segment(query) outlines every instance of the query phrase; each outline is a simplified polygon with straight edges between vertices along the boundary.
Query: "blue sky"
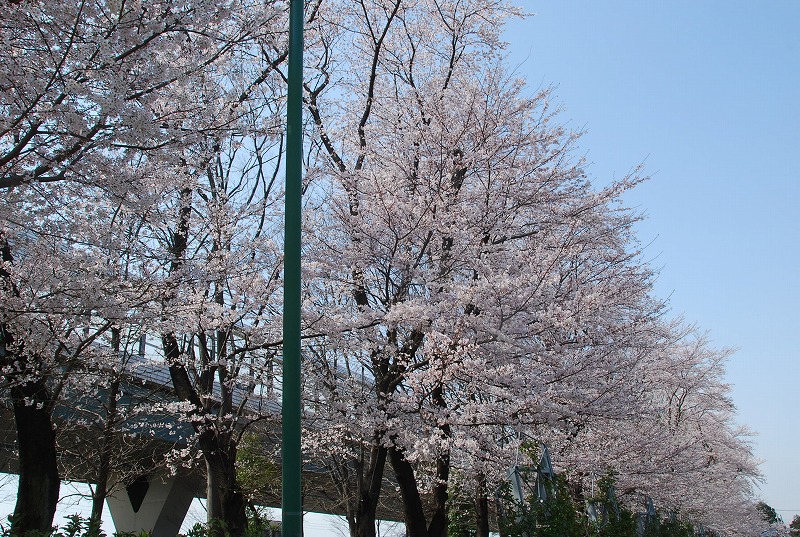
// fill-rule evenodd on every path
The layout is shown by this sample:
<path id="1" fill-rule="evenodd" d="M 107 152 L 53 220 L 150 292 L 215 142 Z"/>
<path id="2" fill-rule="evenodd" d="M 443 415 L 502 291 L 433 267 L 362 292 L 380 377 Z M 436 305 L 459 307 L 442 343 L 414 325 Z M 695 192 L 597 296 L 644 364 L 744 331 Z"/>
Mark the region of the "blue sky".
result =
<path id="1" fill-rule="evenodd" d="M 653 266 L 661 268 L 655 293 L 670 300 L 671 310 L 710 331 L 714 345 L 739 349 L 730 361 L 728 377 L 741 422 L 757 431 L 755 451 L 767 480 L 759 494 L 789 522 L 800 510 L 800 431 L 797 408 L 800 367 L 796 338 L 800 333 L 800 290 L 798 226 L 800 131 L 800 1 L 621 1 L 537 0 L 522 3 L 535 16 L 511 24 L 506 33 L 511 63 L 533 88 L 553 85 L 564 110 L 561 117 L 573 129 L 587 131 L 579 144 L 599 185 L 643 162 L 652 179 L 624 198 L 627 204 L 647 213 L 638 235 Z"/>

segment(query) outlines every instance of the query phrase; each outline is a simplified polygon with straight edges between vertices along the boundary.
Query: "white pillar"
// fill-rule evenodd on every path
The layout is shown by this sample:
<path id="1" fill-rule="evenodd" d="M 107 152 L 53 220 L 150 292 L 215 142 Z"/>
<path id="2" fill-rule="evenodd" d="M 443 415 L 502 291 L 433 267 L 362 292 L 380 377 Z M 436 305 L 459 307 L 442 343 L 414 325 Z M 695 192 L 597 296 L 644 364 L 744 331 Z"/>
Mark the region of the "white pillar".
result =
<path id="1" fill-rule="evenodd" d="M 190 477 L 156 475 L 141 476 L 127 487 L 116 490 L 106 499 L 117 532 L 133 532 L 138 533 L 143 530 L 149 532 L 152 537 L 174 537 L 179 531 L 196 491 L 196 483 Z"/>

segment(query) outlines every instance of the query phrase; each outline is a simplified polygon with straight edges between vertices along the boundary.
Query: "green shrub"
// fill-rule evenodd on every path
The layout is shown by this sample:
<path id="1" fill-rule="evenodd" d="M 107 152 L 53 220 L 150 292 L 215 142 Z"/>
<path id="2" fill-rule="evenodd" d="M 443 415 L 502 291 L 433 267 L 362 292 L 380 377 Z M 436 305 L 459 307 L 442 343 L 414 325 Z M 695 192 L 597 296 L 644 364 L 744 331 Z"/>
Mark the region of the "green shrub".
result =
<path id="1" fill-rule="evenodd" d="M 91 521 L 89 518 L 85 518 L 78 514 L 74 514 L 66 517 L 67 521 L 61 528 L 57 526 L 46 532 L 38 531 L 29 531 L 25 533 L 24 537 L 107 537 L 101 528 L 99 523 Z M 112 537 L 150 537 L 148 532 L 143 531 L 141 532 L 115 532 Z M 11 537 L 11 527 L 13 524 L 13 514 L 9 518 L 9 526 L 0 525 L 0 537 Z"/>
<path id="2" fill-rule="evenodd" d="M 500 522 L 503 534 L 509 537 L 582 537 L 586 535 L 586 518 L 583 510 L 578 508 L 570 494 L 566 479 L 558 475 L 554 481 L 547 484 L 547 501 L 541 501 L 533 495 L 527 498 L 525 502 L 520 502 L 512 498 L 510 486 L 504 486 L 500 494 L 505 513 Z"/>

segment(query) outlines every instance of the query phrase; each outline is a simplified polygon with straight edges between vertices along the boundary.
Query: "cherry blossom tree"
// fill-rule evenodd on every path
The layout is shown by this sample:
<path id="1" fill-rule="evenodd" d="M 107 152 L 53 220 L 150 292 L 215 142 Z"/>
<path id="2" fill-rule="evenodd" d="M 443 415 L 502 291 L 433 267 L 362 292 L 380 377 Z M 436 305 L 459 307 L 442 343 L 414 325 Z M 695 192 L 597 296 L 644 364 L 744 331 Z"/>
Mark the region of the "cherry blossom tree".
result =
<path id="1" fill-rule="evenodd" d="M 665 441 L 663 417 L 669 404 L 663 390 L 678 388 L 664 376 L 683 369 L 717 406 L 711 408 L 721 426 L 688 425 L 665 443 L 663 456 L 690 441 L 689 429 L 708 431 L 704 441 L 724 460 L 703 474 L 688 472 L 681 478 L 689 489 L 693 478 L 715 483 L 733 479 L 731 498 L 744 502 L 756 473 L 746 441 L 732 423 L 716 376 L 701 373 L 718 358 L 709 350 L 696 365 L 687 360 L 679 328 L 663 326 L 664 305 L 651 296 L 652 271 L 642 263 L 632 229 L 636 216 L 616 203 L 619 196 L 640 180 L 636 172 L 604 189 L 593 190 L 571 149 L 577 137 L 558 126 L 546 91 L 532 97 L 506 73 L 496 52 L 499 24 L 511 11 L 501 4 L 424 2 L 410 6 L 396 1 L 320 7 L 319 20 L 336 22 L 314 28 L 310 38 L 313 69 L 305 88 L 309 115 L 316 129 L 310 171 L 309 257 L 313 258 L 308 295 L 310 333 L 326 334 L 308 344 L 309 452 L 321 456 L 338 486 L 352 535 L 373 535 L 387 461 L 393 470 L 410 535 L 441 535 L 446 527 L 450 472 L 476 476 L 474 484 L 486 520 L 487 491 L 504 476 L 522 432 L 559 446 L 579 477 L 609 466 L 590 450 L 615 458 L 626 442 L 651 449 Z M 633 491 L 669 490 L 672 480 L 627 482 Z M 711 486 L 694 488 L 703 501 L 712 501 Z M 630 481 L 637 460 L 622 473 Z"/>
<path id="2" fill-rule="evenodd" d="M 420 3 L 415 8 L 389 3 L 356 6 L 339 27 L 361 29 L 355 36 L 318 34 L 321 45 L 341 40 L 359 51 L 341 66 L 329 46 L 316 56 L 319 75 L 307 84 L 308 111 L 317 128 L 322 164 L 310 171 L 326 214 L 312 214 L 313 254 L 327 283 L 309 292 L 317 331 L 327 333 L 326 339 L 309 346 L 316 380 L 311 388 L 319 407 L 312 416 L 326 425 L 322 439 L 310 431 L 312 450 L 325 446 L 332 452 L 331 470 L 343 494 L 353 535 L 372 535 L 386 461 L 392 466 L 403 501 L 407 526 L 412 535 L 441 535 L 446 528 L 447 488 L 453 452 L 482 453 L 500 436 L 503 427 L 536 422 L 567 429 L 578 407 L 612 408 L 603 377 L 610 359 L 639 344 L 640 326 L 657 314 L 661 305 L 649 298 L 650 273 L 630 246 L 633 215 L 615 205 L 615 199 L 638 180 L 634 176 L 597 193 L 590 189 L 579 163 L 569 152 L 575 138 L 555 124 L 547 92 L 525 98 L 522 84 L 510 78 L 488 47 L 497 41 L 496 28 L 485 23 L 502 19 L 504 6 L 480 6 L 480 17 L 449 4 Z M 328 89 L 338 71 L 359 70 L 369 76 L 349 77 L 347 92 Z M 426 509 L 422 496 L 426 490 L 433 504 Z M 338 107 L 331 106 L 325 92 L 336 96 Z"/>
<path id="3" fill-rule="evenodd" d="M 281 135 L 242 136 L 218 149 L 219 156 L 197 175 L 162 163 L 157 172 L 174 174 L 155 191 L 129 189 L 124 198 L 106 201 L 104 190 L 83 204 L 80 200 L 92 188 L 72 182 L 53 183 L 43 189 L 52 204 L 52 212 L 35 211 L 10 225 L 19 259 L 5 265 L 7 281 L 15 284 L 4 299 L 6 333 L 15 335 L 14 361 L 3 371 L 12 390 L 33 382 L 44 387 L 41 403 L 19 397 L 20 409 L 43 413 L 42 432 L 52 432 L 51 414 L 56 405 L 81 406 L 87 399 L 79 395 L 87 379 L 99 380 L 109 390 L 106 409 L 101 417 L 103 446 L 111 446 L 120 434 L 112 434 L 121 417 L 114 401 L 125 375 L 136 376 L 135 367 L 129 367 L 130 345 L 137 337 L 163 335 L 163 353 L 147 366 L 168 369 L 179 403 L 165 406 L 195 429 L 196 437 L 187 439 L 190 446 L 197 442 L 207 466 L 210 517 L 225 521 L 229 531 L 240 533 L 244 528 L 244 504 L 235 479 L 236 446 L 247 426 L 275 412 L 276 348 L 281 344 L 273 322 L 278 312 L 280 255 L 275 228 L 281 190 L 275 185 L 280 159 Z M 111 463 L 109 451 L 100 451 L 97 501 L 102 502 Z M 14 190 L 12 194 L 32 199 L 30 189 Z M 77 419 L 84 427 L 87 410 L 78 408 Z M 55 443 L 48 441 L 49 450 L 55 464 Z M 179 219 L 192 217 L 183 228 Z M 148 162 L 143 168 L 155 172 Z M 191 202 L 191 212 L 182 209 Z"/>
<path id="4" fill-rule="evenodd" d="M 272 47 L 282 13 L 271 4 L 235 0 L 219 2 L 183 2 L 172 0 L 146 2 L 72 0 L 68 2 L 36 0 L 7 5 L 0 28 L 0 84 L 2 115 L 0 122 L 0 188 L 68 179 L 88 184 L 104 184 L 110 188 L 125 189 L 134 179 L 119 176 L 118 164 L 153 153 L 165 154 L 163 150 L 214 129 L 227 128 L 236 117 L 236 104 L 249 96 L 249 85 L 255 81 L 247 70 L 221 67 L 252 53 L 252 47 Z M 204 83 L 210 72 L 224 70 L 232 88 L 241 88 L 240 99 L 229 99 L 221 89 Z"/>
<path id="5" fill-rule="evenodd" d="M 664 349 L 651 369 L 651 382 L 654 387 L 651 403 L 660 414 L 655 423 L 661 425 L 661 433 L 667 436 L 657 445 L 662 449 L 650 451 L 651 455 L 639 464 L 650 469 L 647 479 L 642 474 L 630 476 L 641 484 L 639 488 L 648 489 L 648 494 L 659 499 L 661 504 L 682 512 L 710 528 L 729 534 L 745 534 L 754 529 L 753 487 L 761 478 L 752 450 L 750 430 L 735 423 L 735 408 L 728 395 L 729 387 L 724 381 L 724 365 L 731 351 L 714 349 L 709 344 L 706 336 L 693 331 Z"/>
<path id="6" fill-rule="evenodd" d="M 130 319 L 138 307 L 125 290 L 143 285 L 149 295 L 136 298 L 145 302 L 159 296 L 153 285 L 155 272 L 146 255 L 136 258 L 135 285 L 124 279 L 114 259 L 130 251 L 131 241 L 110 245 L 91 226 L 110 226 L 135 214 L 142 230 L 163 196 L 195 170 L 206 168 L 214 151 L 197 152 L 197 147 L 209 147 L 208 138 L 224 139 L 231 133 L 243 133 L 241 118 L 251 112 L 250 99 L 270 91 L 268 80 L 285 57 L 282 51 L 284 8 L 269 2 L 134 2 L 98 1 L 51 2 L 42 0 L 10 3 L 0 24 L 0 107 L 0 188 L 4 189 L 0 238 L 3 254 L 3 316 L 2 323 L 3 374 L 16 405 L 21 469 L 15 532 L 49 529 L 59 489 L 51 413 L 69 373 L 92 362 L 99 340 L 129 326 L 146 331 L 143 319 Z"/>
<path id="7" fill-rule="evenodd" d="M 280 362 L 279 358 L 282 255 L 279 226 L 282 219 L 282 187 L 277 178 L 281 163 L 283 138 L 280 121 L 275 120 L 281 109 L 281 101 L 275 97 L 252 115 L 251 129 L 221 142 L 214 148 L 217 156 L 174 188 L 151 216 L 146 232 L 152 253 L 163 262 L 152 275 L 161 285 L 158 317 L 151 319 L 152 329 L 160 335 L 162 351 L 184 418 L 196 432 L 190 444 L 196 443 L 207 474 L 208 519 L 222 521 L 231 535 L 241 535 L 246 528 L 245 497 L 237 477 L 236 462 L 239 442 L 254 423 L 270 418 L 274 420 L 279 391 Z"/>
<path id="8" fill-rule="evenodd" d="M 2 206 L 6 219 L 3 230 L 3 332 L 2 351 L 3 381 L 15 410 L 20 464 L 20 480 L 13 531 L 50 528 L 59 486 L 53 412 L 67 394 L 79 393 L 86 389 L 85 376 L 73 375 L 79 371 L 114 370 L 119 361 L 112 341 L 120 326 L 128 325 L 134 311 L 145 301 L 150 284 L 124 277 L 125 231 L 113 223 L 119 206 L 92 200 L 87 188 L 69 182 L 42 189 L 9 190 Z M 101 226 L 86 226 L 90 221 Z"/>
<path id="9" fill-rule="evenodd" d="M 724 363 L 730 352 L 714 350 L 695 328 L 685 326 L 679 320 L 667 323 L 659 321 L 648 326 L 650 345 L 639 347 L 639 358 L 627 363 L 616 379 L 614 391 L 622 403 L 616 412 L 586 415 L 571 432 L 543 427 L 529 432 L 551 447 L 561 472 L 567 473 L 581 495 L 588 498 L 599 479 L 611 472 L 615 477 L 618 498 L 633 510 L 641 509 L 642 495 L 650 496 L 660 511 L 680 513 L 694 522 L 727 534 L 745 534 L 754 529 L 753 486 L 761 477 L 751 450 L 748 430 L 733 423 L 734 410 L 723 381 Z"/>

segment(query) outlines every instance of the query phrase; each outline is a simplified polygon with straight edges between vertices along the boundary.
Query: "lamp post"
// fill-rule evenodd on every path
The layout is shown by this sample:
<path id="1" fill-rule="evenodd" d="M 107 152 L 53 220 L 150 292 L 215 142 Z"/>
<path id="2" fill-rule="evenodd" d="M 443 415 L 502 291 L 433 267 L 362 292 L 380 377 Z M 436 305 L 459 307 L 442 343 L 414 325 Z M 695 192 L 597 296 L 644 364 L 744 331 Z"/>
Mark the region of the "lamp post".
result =
<path id="1" fill-rule="evenodd" d="M 302 537 L 301 460 L 301 305 L 301 212 L 302 178 L 302 89 L 304 6 L 303 0 L 290 0 L 288 75 L 285 210 L 283 353 L 282 431 L 282 534 L 286 537 Z"/>

